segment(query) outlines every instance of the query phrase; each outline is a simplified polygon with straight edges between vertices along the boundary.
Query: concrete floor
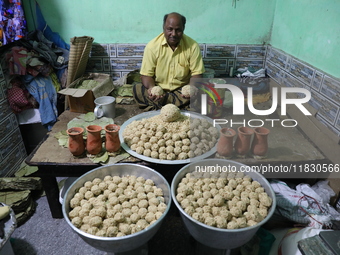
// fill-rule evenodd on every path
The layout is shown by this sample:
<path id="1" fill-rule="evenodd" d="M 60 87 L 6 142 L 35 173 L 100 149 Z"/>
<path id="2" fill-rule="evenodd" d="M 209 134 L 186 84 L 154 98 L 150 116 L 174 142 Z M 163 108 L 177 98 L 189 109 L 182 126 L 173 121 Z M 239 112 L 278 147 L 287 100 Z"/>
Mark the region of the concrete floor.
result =
<path id="1" fill-rule="evenodd" d="M 13 250 L 16 255 L 43 255 L 48 254 L 52 255 L 57 254 L 80 254 L 89 255 L 104 254 L 104 253 L 93 248 L 85 243 L 77 234 L 73 232 L 64 219 L 56 219 L 52 218 L 48 205 L 46 196 L 38 198 L 36 212 L 31 217 L 31 218 L 22 225 L 16 229 L 12 235 L 11 242 Z"/>
<path id="2" fill-rule="evenodd" d="M 90 246 L 86 243 L 69 227 L 64 219 L 52 219 L 46 196 L 38 198 L 36 211 L 29 220 L 15 230 L 11 237 L 11 243 L 15 255 L 62 255 L 66 254 L 99 255 L 108 254 Z M 173 204 L 160 229 L 153 238 L 149 241 L 148 245 L 149 255 L 180 255 L 184 254 L 188 255 L 195 254 L 194 241 L 183 226 L 181 219 L 174 205 Z"/>
<path id="3" fill-rule="evenodd" d="M 14 231 L 11 237 L 10 241 L 15 255 L 77 255 L 108 255 L 113 253 L 107 253 L 93 248 L 84 241 L 69 227 L 64 219 L 58 219 L 52 218 L 46 197 L 42 196 L 36 200 L 37 204 L 35 213 L 23 224 Z M 147 243 L 148 253 L 138 252 L 138 255 L 238 255 L 239 250 L 228 251 L 212 249 L 197 243 L 190 235 L 183 224 L 181 218 L 175 205 L 173 203 L 161 227 L 154 237 Z M 119 253 L 118 255 L 137 255 L 129 253 Z"/>

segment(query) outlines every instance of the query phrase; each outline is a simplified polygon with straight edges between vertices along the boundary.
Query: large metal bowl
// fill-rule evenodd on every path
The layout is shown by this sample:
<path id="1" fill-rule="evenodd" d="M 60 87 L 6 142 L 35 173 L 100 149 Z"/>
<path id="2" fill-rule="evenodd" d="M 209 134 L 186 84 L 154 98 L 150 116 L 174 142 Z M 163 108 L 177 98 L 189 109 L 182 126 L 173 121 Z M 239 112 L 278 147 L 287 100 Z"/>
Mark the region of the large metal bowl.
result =
<path id="1" fill-rule="evenodd" d="M 131 155 L 142 160 L 153 163 L 170 165 L 185 164 L 207 158 L 213 155 L 216 151 L 217 145 L 216 145 L 208 151 L 201 155 L 195 157 L 182 160 L 171 160 L 157 159 L 149 157 L 139 154 L 131 149 L 125 142 L 123 135 L 124 131 L 127 127 L 130 124 L 134 121 L 137 121 L 150 118 L 160 114 L 160 110 L 156 111 L 145 112 L 135 116 L 126 121 L 120 128 L 119 136 L 122 148 Z M 214 120 L 207 116 L 203 115 L 193 112 L 185 111 L 181 111 L 182 115 L 188 116 L 191 120 L 198 119 L 205 120 L 212 124 Z M 218 131 L 221 129 L 220 125 L 214 124 Z"/>
<path id="2" fill-rule="evenodd" d="M 249 227 L 237 229 L 223 229 L 206 225 L 194 219 L 183 210 L 176 198 L 176 192 L 178 185 L 183 177 L 188 173 L 194 172 L 197 167 L 216 166 L 224 166 L 230 169 L 234 168 L 240 171 L 241 166 L 246 166 L 244 165 L 233 161 L 221 159 L 206 159 L 185 166 L 178 171 L 173 180 L 171 186 L 171 193 L 173 200 L 179 211 L 184 224 L 191 235 L 200 243 L 213 248 L 227 250 L 233 249 L 241 246 L 249 241 L 256 233 L 259 228 L 269 220 L 275 211 L 276 203 L 275 194 L 270 184 L 263 176 L 256 172 L 250 172 L 244 173 L 253 179 L 259 182 L 273 201 L 271 207 L 268 212 L 268 216 L 262 221 L 256 225 Z"/>
<path id="3" fill-rule="evenodd" d="M 120 163 L 121 164 L 108 165 L 97 168 L 79 177 L 69 188 L 66 192 L 63 200 L 62 209 L 63 215 L 66 221 L 73 231 L 74 231 L 86 242 L 90 245 L 100 250 L 111 253 L 132 251 L 144 245 L 155 235 L 169 210 L 171 202 L 170 187 L 165 178 L 159 173 L 148 167 L 134 164 Z M 162 189 L 163 191 L 165 202 L 167 206 L 166 210 L 163 214 L 157 221 L 147 228 L 136 233 L 121 237 L 101 237 L 89 234 L 75 227 L 71 222 L 68 216 L 70 209 L 70 201 L 78 189 L 87 181 L 91 181 L 95 178 L 103 178 L 107 175 L 118 176 L 134 175 L 138 177 L 142 177 L 153 180 L 156 186 Z"/>

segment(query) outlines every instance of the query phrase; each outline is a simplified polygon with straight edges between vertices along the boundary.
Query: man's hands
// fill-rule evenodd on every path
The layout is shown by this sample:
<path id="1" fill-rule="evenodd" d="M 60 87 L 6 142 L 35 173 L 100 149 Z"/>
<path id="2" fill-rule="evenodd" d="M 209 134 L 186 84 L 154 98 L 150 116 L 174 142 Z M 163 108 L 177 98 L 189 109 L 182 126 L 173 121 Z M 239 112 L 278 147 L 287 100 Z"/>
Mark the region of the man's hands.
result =
<path id="1" fill-rule="evenodd" d="M 154 77 L 141 75 L 141 79 L 142 83 L 147 89 L 148 94 L 150 99 L 153 101 L 159 101 L 164 98 L 165 94 L 159 96 L 152 94 L 152 88 L 156 86 Z M 195 86 L 195 80 L 202 78 L 202 75 L 196 75 L 192 76 L 189 83 L 191 86 Z M 194 90 L 194 94 L 190 95 L 186 95 L 182 94 L 181 96 L 186 99 L 194 98 L 198 95 L 197 90 Z"/>
<path id="2" fill-rule="evenodd" d="M 197 87 L 195 85 L 196 81 L 200 81 L 198 80 L 202 78 L 202 75 L 193 75 L 190 79 L 188 86 L 189 85 L 193 87 L 190 90 L 190 91 L 189 95 L 183 95 L 182 93 L 182 97 L 186 99 L 191 99 L 189 98 L 193 99 L 197 96 L 198 92 L 198 89 L 194 89 Z"/>
<path id="3" fill-rule="evenodd" d="M 181 95 L 182 97 L 186 99 L 189 99 L 193 96 L 187 95 L 188 96 L 181 94 Z"/>
<path id="4" fill-rule="evenodd" d="M 159 96 L 153 95 L 151 92 L 152 88 L 156 86 L 155 83 L 155 81 L 153 77 L 147 76 L 142 75 L 141 77 L 142 83 L 147 89 L 148 93 L 150 99 L 154 101 L 158 101 L 162 99 L 164 96 L 165 95 Z"/>
<path id="5" fill-rule="evenodd" d="M 160 96 L 154 95 L 153 95 L 151 91 L 153 90 L 151 89 L 155 86 L 148 88 L 148 94 L 150 99 L 154 101 L 158 101 L 162 99 L 163 97 L 164 99 L 164 94 Z"/>

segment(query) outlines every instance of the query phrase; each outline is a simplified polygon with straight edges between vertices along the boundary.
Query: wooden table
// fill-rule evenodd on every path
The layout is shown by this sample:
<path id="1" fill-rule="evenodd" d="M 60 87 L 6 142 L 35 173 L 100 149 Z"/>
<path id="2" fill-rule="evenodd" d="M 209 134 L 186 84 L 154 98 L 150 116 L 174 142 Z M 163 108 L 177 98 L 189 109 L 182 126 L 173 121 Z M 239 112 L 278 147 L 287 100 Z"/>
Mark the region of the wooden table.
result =
<path id="1" fill-rule="evenodd" d="M 74 118 L 80 115 L 80 113 L 65 111 L 58 118 L 58 120 L 55 124 L 52 129 L 31 153 L 26 160 L 27 165 L 38 166 L 38 171 L 32 175 L 41 177 L 43 187 L 45 191 L 53 218 L 63 218 L 61 207 L 59 200 L 59 189 L 56 177 L 78 177 L 95 168 L 102 165 L 94 163 L 86 157 L 82 158 L 74 158 L 67 148 L 64 148 L 58 144 L 58 140 L 54 137 L 56 133 L 67 129 L 67 123 Z M 124 106 L 116 106 L 116 117 L 114 120 L 117 125 L 122 125 L 126 119 L 128 119 L 142 112 L 135 106 L 128 105 Z"/>
<path id="2" fill-rule="evenodd" d="M 42 178 L 42 182 L 49 204 L 53 218 L 59 218 L 63 217 L 61 207 L 59 200 L 59 189 L 57 183 L 56 177 L 77 177 L 101 165 L 94 163 L 86 157 L 84 158 L 74 158 L 70 153 L 68 149 L 60 146 L 54 135 L 60 131 L 65 130 L 69 121 L 80 114 L 66 111 L 59 116 L 58 121 L 44 139 L 29 156 L 26 160 L 27 165 L 37 166 L 39 170 L 33 174 Z M 267 158 L 262 160 L 258 160 L 249 157 L 244 159 L 236 158 L 230 159 L 251 166 L 259 166 L 268 164 L 277 166 L 290 164 L 325 163 L 330 163 L 319 151 L 303 134 L 298 128 L 287 128 L 280 126 L 275 126 L 275 128 L 271 128 L 269 143 L 269 149 Z M 167 179 L 170 184 L 173 177 L 183 165 L 164 165 L 140 161 L 133 163 L 144 164 L 158 171 Z M 116 124 L 121 125 L 130 118 L 142 112 L 134 105 L 119 105 L 116 110 L 118 115 L 114 120 Z M 233 118 L 234 122 L 242 122 L 242 118 L 250 119 L 255 117 L 250 116 L 238 117 L 231 116 L 230 112 L 226 109 L 224 118 L 228 119 Z M 264 116 L 264 119 L 272 118 L 281 119 L 276 115 L 274 116 Z M 260 119 L 257 115 L 255 119 Z M 232 127 L 236 129 L 238 126 Z"/>

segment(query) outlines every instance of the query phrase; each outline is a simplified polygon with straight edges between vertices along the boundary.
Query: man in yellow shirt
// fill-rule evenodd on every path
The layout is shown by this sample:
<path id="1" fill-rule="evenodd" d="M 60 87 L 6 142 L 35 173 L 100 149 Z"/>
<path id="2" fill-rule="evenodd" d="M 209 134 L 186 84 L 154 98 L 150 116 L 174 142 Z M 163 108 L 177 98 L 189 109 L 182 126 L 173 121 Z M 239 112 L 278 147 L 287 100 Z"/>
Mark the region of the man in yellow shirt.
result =
<path id="1" fill-rule="evenodd" d="M 142 84 L 138 84 L 134 86 L 134 97 L 140 108 L 142 108 L 146 111 L 159 109 L 164 105 L 170 103 L 177 105 L 180 108 L 187 108 L 190 102 L 190 98 L 185 98 L 181 92 L 181 88 L 185 85 L 190 84 L 193 78 L 200 78 L 205 71 L 200 49 L 198 43 L 184 33 L 186 18 L 178 13 L 165 14 L 163 21 L 163 32 L 147 44 L 144 51 L 142 66 L 140 71 Z M 161 96 L 154 95 L 150 92 L 154 86 L 161 86 L 165 93 Z"/>

